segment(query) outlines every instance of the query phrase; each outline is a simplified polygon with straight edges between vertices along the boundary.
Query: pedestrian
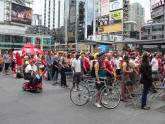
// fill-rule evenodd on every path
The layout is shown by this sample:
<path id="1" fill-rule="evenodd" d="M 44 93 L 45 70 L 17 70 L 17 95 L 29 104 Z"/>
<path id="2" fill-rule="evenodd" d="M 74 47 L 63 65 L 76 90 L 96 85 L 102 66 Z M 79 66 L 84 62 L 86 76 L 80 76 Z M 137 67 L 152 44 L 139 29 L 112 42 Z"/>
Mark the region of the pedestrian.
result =
<path id="1" fill-rule="evenodd" d="M 48 55 L 46 57 L 46 64 L 47 74 L 48 80 L 52 80 L 52 67 L 53 63 L 52 58 L 51 51 L 48 51 Z"/>
<path id="2" fill-rule="evenodd" d="M 3 65 L 3 58 L 1 54 L 0 55 L 0 73 L 2 71 Z"/>
<path id="3" fill-rule="evenodd" d="M 56 55 L 55 54 L 54 59 L 52 70 L 53 78 L 52 76 L 53 80 L 53 85 L 54 85 L 58 84 L 57 80 L 58 82 L 58 73 L 59 67 L 58 60 L 58 56 Z"/>
<path id="4" fill-rule="evenodd" d="M 153 81 L 152 76 L 152 72 L 150 64 L 149 66 L 150 58 L 148 55 L 149 54 L 144 54 L 143 57 L 140 69 L 141 77 L 140 84 L 141 82 L 141 87 L 143 88 L 142 99 L 141 105 L 141 109 L 148 110 L 150 109 L 150 107 L 146 105 L 147 97 L 147 95 L 149 91 Z"/>
<path id="5" fill-rule="evenodd" d="M 67 54 L 68 53 L 63 53 L 63 54 L 60 60 L 61 72 L 61 87 L 63 88 L 67 87 L 66 76 L 66 70 L 68 67 Z"/>
<path id="6" fill-rule="evenodd" d="M 123 67 L 122 71 L 123 69 L 122 82 L 122 88 L 121 86 L 122 91 L 121 96 L 121 101 L 128 102 L 127 98 L 125 97 L 126 91 L 126 85 L 128 85 L 129 91 L 133 91 L 134 90 L 130 88 L 132 88 L 132 84 L 128 82 L 132 81 L 130 79 L 130 75 L 132 72 L 132 70 L 130 70 L 129 61 L 129 57 L 126 55 L 125 54 L 123 61 L 122 69 Z M 128 83 L 130 84 L 127 84 Z"/>
<path id="7" fill-rule="evenodd" d="M 10 54 L 9 56 L 8 51 L 6 51 L 3 57 L 4 63 L 4 72 L 7 76 L 9 68 L 10 64 Z"/>
<path id="8" fill-rule="evenodd" d="M 79 58 L 80 54 L 79 56 L 79 53 L 76 53 L 76 57 L 72 62 L 72 66 L 74 74 L 73 81 L 74 92 L 75 91 L 80 90 L 79 87 L 79 85 L 81 77 L 81 60 Z M 77 85 L 77 89 L 76 87 Z"/>

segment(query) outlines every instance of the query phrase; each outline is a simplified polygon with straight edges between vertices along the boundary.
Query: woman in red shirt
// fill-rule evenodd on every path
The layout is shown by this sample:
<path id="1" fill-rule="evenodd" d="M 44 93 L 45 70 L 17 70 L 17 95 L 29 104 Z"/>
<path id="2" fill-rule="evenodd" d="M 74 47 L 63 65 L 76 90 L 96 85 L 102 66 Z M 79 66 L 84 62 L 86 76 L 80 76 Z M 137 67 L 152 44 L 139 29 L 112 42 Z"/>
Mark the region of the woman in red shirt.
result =
<path id="1" fill-rule="evenodd" d="M 83 60 L 84 70 L 85 72 L 83 73 L 87 74 L 90 70 L 90 60 L 88 54 L 86 54 L 84 59 Z"/>

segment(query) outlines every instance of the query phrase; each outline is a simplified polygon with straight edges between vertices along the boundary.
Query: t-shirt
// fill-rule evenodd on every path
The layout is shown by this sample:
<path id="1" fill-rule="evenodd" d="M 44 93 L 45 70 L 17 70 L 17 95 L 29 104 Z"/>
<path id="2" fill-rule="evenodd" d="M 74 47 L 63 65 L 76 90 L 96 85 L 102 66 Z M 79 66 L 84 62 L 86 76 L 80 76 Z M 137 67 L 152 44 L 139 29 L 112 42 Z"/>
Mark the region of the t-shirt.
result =
<path id="1" fill-rule="evenodd" d="M 4 59 L 4 63 L 10 63 L 10 55 L 8 54 L 4 54 L 3 59 Z"/>
<path id="2" fill-rule="evenodd" d="M 26 66 L 28 67 L 25 68 L 25 73 L 30 73 L 31 70 L 32 72 L 32 66 L 30 64 Z"/>
<path id="3" fill-rule="evenodd" d="M 83 61 L 85 64 L 85 68 L 89 70 L 90 68 L 90 66 L 89 59 L 85 58 L 84 57 Z"/>
<path id="4" fill-rule="evenodd" d="M 117 69 L 121 69 L 120 66 L 120 60 L 118 59 L 114 59 L 114 66 L 118 67 L 117 68 Z"/>
<path id="5" fill-rule="evenodd" d="M 158 60 L 154 58 L 153 58 L 151 62 L 152 67 L 152 71 L 158 71 Z"/>
<path id="6" fill-rule="evenodd" d="M 34 65 L 33 64 L 32 69 L 34 72 L 37 72 L 37 67 L 38 66 Z"/>
<path id="7" fill-rule="evenodd" d="M 99 71 L 98 72 L 99 77 L 106 77 L 107 69 L 106 70 L 106 65 L 104 61 L 98 61 L 95 66 L 95 70 Z"/>
<path id="8" fill-rule="evenodd" d="M 113 70 L 113 62 L 108 60 L 105 60 L 105 63 L 107 68 L 111 73 Z"/>
<path id="9" fill-rule="evenodd" d="M 74 59 L 72 62 L 72 67 L 74 68 L 75 72 L 81 72 L 81 60 L 79 59 Z"/>
<path id="10" fill-rule="evenodd" d="M 54 61 L 53 64 L 53 66 L 52 70 L 54 71 L 58 71 L 58 68 L 56 68 L 59 66 L 57 61 Z M 56 65 L 57 67 L 55 67 Z"/>

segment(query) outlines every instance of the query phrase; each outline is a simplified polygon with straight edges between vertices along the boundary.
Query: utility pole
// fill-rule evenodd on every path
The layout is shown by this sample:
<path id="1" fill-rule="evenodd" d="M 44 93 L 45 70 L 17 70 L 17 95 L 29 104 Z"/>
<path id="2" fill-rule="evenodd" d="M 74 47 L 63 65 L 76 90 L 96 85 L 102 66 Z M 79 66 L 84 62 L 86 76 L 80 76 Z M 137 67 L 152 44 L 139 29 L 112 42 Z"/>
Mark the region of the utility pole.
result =
<path id="1" fill-rule="evenodd" d="M 68 0 L 65 0 L 65 45 L 69 44 L 68 43 Z"/>
<path id="2" fill-rule="evenodd" d="M 76 18 L 75 23 L 76 21 L 75 26 L 75 39 L 76 51 L 78 50 L 78 16 L 79 18 L 78 11 L 78 0 L 76 0 Z"/>
<path id="3" fill-rule="evenodd" d="M 96 2 L 97 1 L 93 0 L 93 36 L 96 36 L 96 12 L 95 5 L 96 7 Z"/>
<path id="4" fill-rule="evenodd" d="M 88 25 L 87 21 L 88 19 L 87 20 L 88 16 L 88 12 L 87 14 L 88 7 L 87 4 L 88 6 L 87 1 L 88 0 L 85 0 L 85 41 L 87 38 L 87 33 Z"/>

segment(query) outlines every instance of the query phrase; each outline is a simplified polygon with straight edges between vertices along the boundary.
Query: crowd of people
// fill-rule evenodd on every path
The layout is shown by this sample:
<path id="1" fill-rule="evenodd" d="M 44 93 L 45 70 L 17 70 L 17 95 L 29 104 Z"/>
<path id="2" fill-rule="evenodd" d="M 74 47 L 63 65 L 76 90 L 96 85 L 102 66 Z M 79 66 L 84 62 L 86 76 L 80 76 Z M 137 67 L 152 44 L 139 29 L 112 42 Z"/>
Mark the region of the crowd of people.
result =
<path id="1" fill-rule="evenodd" d="M 71 53 L 63 52 L 54 52 L 50 50 L 44 53 L 44 55 L 37 53 L 34 55 L 23 53 L 16 52 L 18 53 L 11 52 L 10 55 L 7 50 L 3 55 L 0 55 L 0 70 L 7 76 L 10 67 L 13 72 L 17 73 L 17 77 L 22 76 L 23 77 L 29 73 L 32 69 L 34 73 L 40 71 L 41 75 L 48 81 L 52 81 L 54 85 L 60 84 L 62 88 L 68 87 L 67 76 L 67 72 L 73 73 L 73 86 L 75 87 L 74 91 L 80 90 L 79 84 L 83 75 L 87 74 L 96 79 L 96 93 L 98 92 L 102 85 L 100 77 L 105 77 L 116 80 L 118 76 L 121 76 L 121 101 L 126 102 L 129 100 L 126 96 L 127 92 L 125 86 L 126 83 L 129 83 L 129 88 L 131 92 L 133 89 L 133 84 L 137 82 L 137 75 L 141 75 L 140 81 L 140 85 L 143 89 L 142 98 L 141 108 L 147 110 L 151 108 L 146 104 L 147 98 L 147 94 L 151 88 L 153 93 L 157 91 L 154 89 L 154 82 L 158 77 L 161 78 L 162 83 L 165 87 L 165 55 L 156 53 L 143 52 L 142 54 L 134 51 L 130 52 L 120 52 L 118 53 L 114 52 L 110 52 L 104 53 L 99 46 L 96 53 L 82 52 L 69 52 Z M 101 106 L 97 97 L 95 105 L 100 108 Z"/>

